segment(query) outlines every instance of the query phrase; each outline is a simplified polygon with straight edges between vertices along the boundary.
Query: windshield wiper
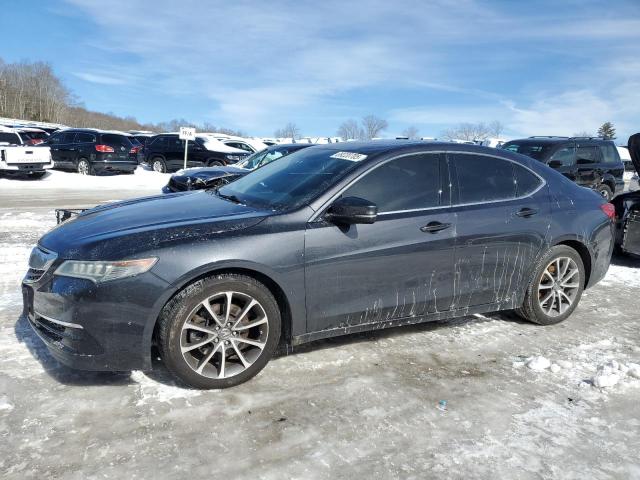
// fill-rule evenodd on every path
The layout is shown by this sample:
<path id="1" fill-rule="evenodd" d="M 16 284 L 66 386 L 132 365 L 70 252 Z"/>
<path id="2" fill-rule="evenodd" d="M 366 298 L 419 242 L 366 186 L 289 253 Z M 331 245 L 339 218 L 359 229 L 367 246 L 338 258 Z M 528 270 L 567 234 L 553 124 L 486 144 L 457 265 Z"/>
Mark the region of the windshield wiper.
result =
<path id="1" fill-rule="evenodd" d="M 219 189 L 215 189 L 215 194 L 221 198 L 238 204 L 243 204 L 241 200 L 236 196 L 232 194 L 228 195 L 220 193 Z"/>

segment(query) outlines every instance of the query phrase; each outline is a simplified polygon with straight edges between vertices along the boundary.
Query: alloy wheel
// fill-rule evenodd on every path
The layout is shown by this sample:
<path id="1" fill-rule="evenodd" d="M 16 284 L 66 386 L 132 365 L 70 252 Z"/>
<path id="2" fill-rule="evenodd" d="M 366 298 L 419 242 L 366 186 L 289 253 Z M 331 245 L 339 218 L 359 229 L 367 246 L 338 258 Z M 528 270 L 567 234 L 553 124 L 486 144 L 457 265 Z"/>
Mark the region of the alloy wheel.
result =
<path id="1" fill-rule="evenodd" d="M 541 308 L 545 314 L 554 317 L 561 315 L 569 309 L 575 301 L 579 290 L 581 280 L 580 275 L 580 271 L 575 261 L 568 257 L 558 257 L 550 262 L 544 270 L 538 286 L 538 301 Z"/>
<path id="2" fill-rule="evenodd" d="M 89 173 L 89 165 L 87 161 L 83 160 L 81 160 L 78 164 L 78 173 L 82 175 L 88 175 Z"/>
<path id="3" fill-rule="evenodd" d="M 200 303 L 190 314 L 182 327 L 180 338 L 180 348 L 184 360 L 194 372 L 205 377 L 221 379 L 235 376 L 249 368 L 261 355 L 266 345 L 269 332 L 268 318 L 262 305 L 254 298 L 247 294 L 233 291 L 224 291 L 209 297 Z"/>
<path id="4" fill-rule="evenodd" d="M 153 170 L 159 173 L 164 173 L 164 166 L 162 162 L 158 160 L 157 160 L 153 162 Z"/>

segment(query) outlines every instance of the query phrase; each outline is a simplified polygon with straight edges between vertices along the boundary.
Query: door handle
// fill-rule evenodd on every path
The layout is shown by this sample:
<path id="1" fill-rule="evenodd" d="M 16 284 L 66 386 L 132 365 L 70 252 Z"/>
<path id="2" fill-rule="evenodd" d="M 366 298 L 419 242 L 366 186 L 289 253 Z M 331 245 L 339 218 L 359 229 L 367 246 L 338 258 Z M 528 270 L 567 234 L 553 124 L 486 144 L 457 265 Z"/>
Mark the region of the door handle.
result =
<path id="1" fill-rule="evenodd" d="M 527 218 L 532 216 L 538 213 L 538 209 L 527 208 L 523 208 L 517 212 L 516 213 L 517 216 Z"/>
<path id="2" fill-rule="evenodd" d="M 419 229 L 423 232 L 436 233 L 451 227 L 451 223 L 443 223 L 441 222 L 434 221 L 430 222 L 426 225 Z"/>

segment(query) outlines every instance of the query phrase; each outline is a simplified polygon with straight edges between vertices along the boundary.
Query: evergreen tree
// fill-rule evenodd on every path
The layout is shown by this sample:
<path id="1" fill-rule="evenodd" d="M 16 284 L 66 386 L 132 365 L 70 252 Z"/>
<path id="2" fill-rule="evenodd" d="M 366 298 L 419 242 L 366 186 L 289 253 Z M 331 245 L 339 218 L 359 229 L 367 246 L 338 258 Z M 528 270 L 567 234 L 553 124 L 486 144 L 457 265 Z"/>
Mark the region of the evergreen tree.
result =
<path id="1" fill-rule="evenodd" d="M 598 130 L 597 132 L 598 136 L 608 140 L 611 139 L 615 138 L 615 129 L 612 123 L 610 122 L 605 122 Z"/>

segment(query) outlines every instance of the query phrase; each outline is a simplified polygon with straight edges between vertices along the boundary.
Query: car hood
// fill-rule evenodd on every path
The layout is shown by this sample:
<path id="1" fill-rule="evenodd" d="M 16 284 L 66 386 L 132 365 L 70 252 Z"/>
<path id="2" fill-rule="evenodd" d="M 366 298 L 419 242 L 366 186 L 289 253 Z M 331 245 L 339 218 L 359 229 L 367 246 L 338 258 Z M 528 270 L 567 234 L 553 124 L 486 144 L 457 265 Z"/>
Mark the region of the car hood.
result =
<path id="1" fill-rule="evenodd" d="M 629 153 L 635 168 L 636 172 L 640 175 L 640 133 L 636 133 L 629 138 L 628 143 L 628 147 Z"/>
<path id="2" fill-rule="evenodd" d="M 85 211 L 74 219 L 63 223 L 42 237 L 38 244 L 57 253 L 61 258 L 102 259 L 126 258 L 141 251 L 146 251 L 191 239 L 195 240 L 232 233 L 256 225 L 271 213 L 219 198 L 211 191 L 198 190 L 188 192 L 139 198 L 96 207 Z"/>

